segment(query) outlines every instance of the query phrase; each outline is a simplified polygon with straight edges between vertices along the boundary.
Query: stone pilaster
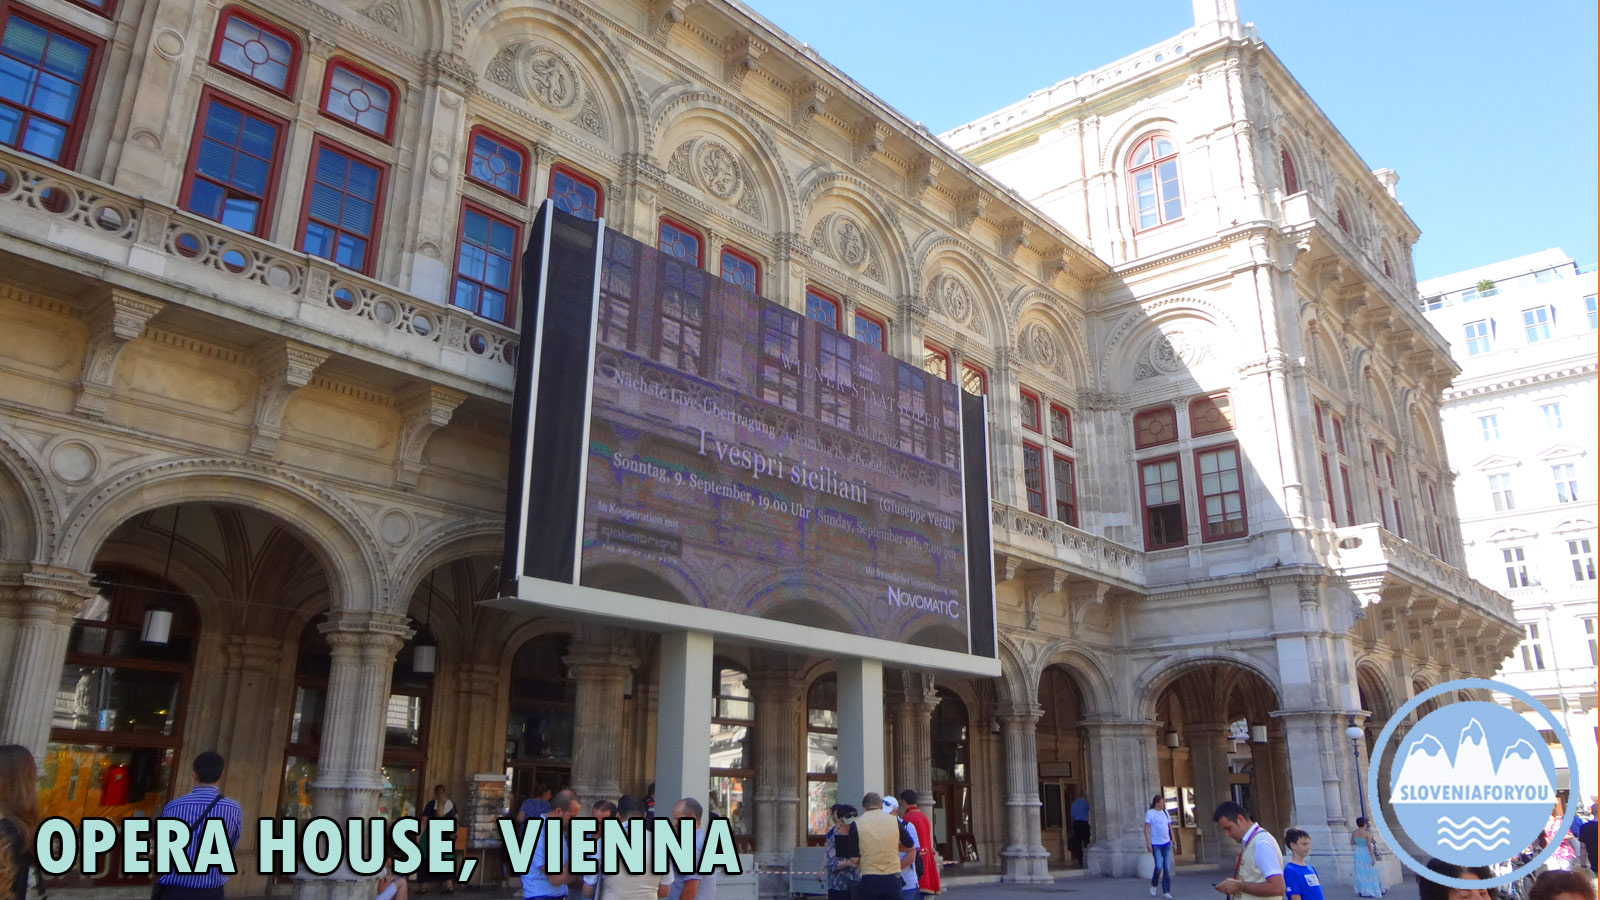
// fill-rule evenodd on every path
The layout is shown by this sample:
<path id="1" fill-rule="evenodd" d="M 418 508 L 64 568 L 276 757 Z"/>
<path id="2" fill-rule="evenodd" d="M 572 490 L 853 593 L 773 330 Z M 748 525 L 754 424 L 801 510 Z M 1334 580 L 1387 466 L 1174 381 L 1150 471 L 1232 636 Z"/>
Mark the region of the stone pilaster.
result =
<path id="1" fill-rule="evenodd" d="M 1350 742 L 1344 736 L 1348 718 L 1320 711 L 1285 711 L 1274 714 L 1282 724 L 1287 770 L 1281 774 L 1291 789 L 1295 826 L 1308 832 L 1314 847 L 1327 849 L 1318 853 L 1327 864 L 1318 866 L 1320 872 L 1327 870 L 1324 880 L 1343 885 L 1353 884 L 1353 857 L 1348 835 L 1359 812 L 1358 782 L 1354 770 Z"/>
<path id="2" fill-rule="evenodd" d="M 627 674 L 638 662 L 627 634 L 622 629 L 580 622 L 564 661 L 575 687 L 573 766 L 571 786 L 585 805 L 601 798 L 611 799 L 621 795 L 624 690 Z"/>
<path id="3" fill-rule="evenodd" d="M 759 865 L 785 867 L 792 849 L 800 843 L 797 834 L 797 813 L 802 793 L 796 779 L 803 763 L 798 754 L 804 736 L 800 725 L 803 714 L 804 681 L 787 662 L 786 654 L 763 654 L 764 666 L 758 666 L 751 674 L 749 685 L 754 705 L 756 747 L 754 763 L 756 860 Z"/>
<path id="4" fill-rule="evenodd" d="M 1089 785 L 1091 808 L 1092 842 L 1086 853 L 1087 866 L 1096 875 L 1121 877 L 1138 874 L 1140 861 L 1147 856 L 1139 811 L 1147 807 L 1151 796 L 1160 786 L 1156 724 L 1147 720 L 1127 721 L 1091 719 L 1084 723 L 1089 736 Z"/>
<path id="5" fill-rule="evenodd" d="M 1210 818 L 1217 806 L 1231 796 L 1228 774 L 1229 730 L 1225 723 L 1188 724 L 1183 735 L 1189 744 L 1199 838 L 1196 854 L 1196 862 L 1223 864 L 1231 862 L 1238 845 L 1222 835 Z"/>
<path id="6" fill-rule="evenodd" d="M 340 820 L 372 817 L 384 783 L 381 770 L 384 736 L 384 718 L 390 693 L 392 671 L 397 652 L 412 633 L 403 616 L 362 611 L 335 612 L 321 628 L 331 647 L 331 662 L 317 777 L 313 784 L 315 815 Z M 299 873 L 293 889 L 296 900 L 366 900 L 371 891 L 371 882 L 343 869 L 323 877 Z"/>
<path id="7" fill-rule="evenodd" d="M 244 633 L 227 636 L 224 648 L 224 670 L 216 748 L 225 758 L 229 775 L 224 784 L 227 794 L 241 802 L 245 821 L 275 814 L 283 749 L 277 718 L 262 715 L 261 710 L 274 708 L 281 693 L 280 679 L 286 649 L 284 640 Z M 244 866 L 230 883 L 242 891 L 258 894 L 266 889 L 267 879 Z M 255 858 L 257 843 L 257 829 L 243 829 L 236 858 Z"/>
<path id="8" fill-rule="evenodd" d="M 73 621 L 93 591 L 85 574 L 70 571 L 37 569 L 23 574 L 21 584 L 2 590 L 10 596 L 0 596 L 0 605 L 9 607 L 14 633 L 6 693 L 0 712 L 0 743 L 15 743 L 27 747 L 37 759 L 42 757 L 47 743 L 52 713 Z"/>
<path id="9" fill-rule="evenodd" d="M 918 793 L 918 805 L 930 814 L 933 807 L 930 718 L 939 701 L 931 674 L 903 670 L 901 674 L 901 690 L 892 697 L 895 735 L 894 740 L 895 761 L 893 790 L 913 789 Z"/>
<path id="10" fill-rule="evenodd" d="M 462 768 L 459 773 L 464 783 L 474 775 L 498 771 L 503 768 L 505 707 L 499 700 L 505 673 L 501 667 L 485 663 L 464 663 L 457 667 L 455 673 L 458 735 L 456 761 Z"/>
<path id="11" fill-rule="evenodd" d="M 1044 711 L 1035 704 L 1003 706 L 999 711 L 1005 757 L 1007 829 L 1006 846 L 1002 849 L 1003 881 L 1017 883 L 1049 883 L 1048 854 L 1042 844 L 1040 826 L 1036 726 Z"/>

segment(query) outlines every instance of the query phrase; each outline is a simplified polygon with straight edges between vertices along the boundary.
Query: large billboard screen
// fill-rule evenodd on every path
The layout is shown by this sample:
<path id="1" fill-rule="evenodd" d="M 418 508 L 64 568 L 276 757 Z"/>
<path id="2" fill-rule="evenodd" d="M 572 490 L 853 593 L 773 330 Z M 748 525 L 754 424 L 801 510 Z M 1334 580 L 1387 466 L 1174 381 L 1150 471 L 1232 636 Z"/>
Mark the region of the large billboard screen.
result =
<path id="1" fill-rule="evenodd" d="M 524 262 L 524 313 L 514 402 L 505 559 L 507 600 L 656 628 L 685 628 L 780 645 L 821 647 L 834 632 L 839 653 L 894 657 L 898 645 L 925 666 L 989 672 L 995 651 L 985 416 L 982 399 L 870 345 L 615 231 L 558 212 L 544 205 Z"/>
<path id="2" fill-rule="evenodd" d="M 701 606 L 961 652 L 968 652 L 967 581 L 959 388 L 893 356 L 628 237 L 607 231 L 601 261 L 583 526 L 582 583 Z"/>

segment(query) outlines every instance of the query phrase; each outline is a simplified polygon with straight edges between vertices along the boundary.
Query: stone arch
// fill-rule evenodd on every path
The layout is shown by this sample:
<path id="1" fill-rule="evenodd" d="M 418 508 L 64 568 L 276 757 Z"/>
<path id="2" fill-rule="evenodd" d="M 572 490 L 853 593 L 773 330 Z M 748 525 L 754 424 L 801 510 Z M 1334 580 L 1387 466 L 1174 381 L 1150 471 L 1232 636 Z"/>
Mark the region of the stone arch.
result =
<path id="1" fill-rule="evenodd" d="M 1090 377 L 1089 356 L 1082 317 L 1064 308 L 1060 300 L 1042 291 L 1022 288 L 1015 291 L 1007 305 L 1011 312 L 1009 319 L 1016 324 L 1013 339 L 1022 357 L 1054 373 L 1074 389 L 1087 389 Z"/>
<path id="2" fill-rule="evenodd" d="M 667 172 L 708 195 L 707 209 L 720 214 L 734 208 L 760 225 L 756 232 L 774 234 L 795 231 L 796 190 L 772 135 L 758 120 L 720 96 L 706 91 L 687 91 L 669 98 L 653 115 L 645 142 L 657 151 Z"/>
<path id="3" fill-rule="evenodd" d="M 878 293 L 891 302 L 909 291 L 911 270 L 909 246 L 889 203 L 868 183 L 852 175 L 835 172 L 821 175 L 803 188 L 800 198 L 802 234 L 810 243 L 817 261 L 828 260 L 823 266 Z M 861 232 L 860 241 L 849 235 L 852 220 Z"/>
<path id="4" fill-rule="evenodd" d="M 997 698 L 1004 703 L 1021 704 L 1032 703 L 1038 692 L 1038 675 L 1029 664 L 1025 663 L 1019 648 L 1006 634 L 1000 633 L 997 642 L 997 655 L 1002 667 L 1001 677 L 996 683 Z"/>
<path id="5" fill-rule="evenodd" d="M 297 536 L 329 575 L 330 609 L 392 612 L 394 600 L 382 554 L 375 536 L 356 512 L 335 494 L 305 479 L 263 463 L 203 458 L 170 460 L 141 468 L 107 481 L 77 502 L 52 554 L 57 564 L 88 572 L 100 547 L 118 526 L 140 512 L 177 503 L 211 502 L 243 506 L 271 516 L 286 530 Z"/>
<path id="6" fill-rule="evenodd" d="M 1393 398 L 1384 386 L 1376 367 L 1369 364 L 1363 367 L 1363 385 L 1362 390 L 1363 398 L 1383 429 L 1396 438 L 1399 439 L 1399 422 L 1397 417 Z"/>
<path id="7" fill-rule="evenodd" d="M 504 525 L 491 519 L 455 523 L 426 532 L 414 543 L 407 554 L 393 564 L 395 584 L 400 595 L 409 596 L 420 586 L 427 573 L 436 567 L 468 556 L 488 556 L 498 559 L 504 547 Z"/>
<path id="8" fill-rule="evenodd" d="M 996 344 L 1007 330 L 1003 311 L 993 288 L 995 281 L 993 273 L 978 255 L 962 241 L 946 236 L 941 236 L 913 251 L 913 269 L 922 279 L 923 296 L 930 310 L 962 330 L 962 326 Z"/>
<path id="9" fill-rule="evenodd" d="M 1183 140 L 1177 133 L 1178 122 L 1168 104 L 1156 102 L 1147 102 L 1136 107 L 1128 113 L 1124 119 L 1112 129 L 1102 144 L 1099 163 L 1102 171 L 1112 171 L 1117 173 L 1116 182 L 1121 190 L 1126 187 L 1126 179 L 1123 174 L 1126 170 L 1127 155 L 1134 148 L 1138 141 L 1154 133 L 1164 133 L 1179 147 L 1180 163 L 1180 179 L 1184 170 L 1181 159 L 1183 154 Z"/>
<path id="10" fill-rule="evenodd" d="M 504 0 L 484 0 L 463 15 L 461 53 L 480 77 L 479 90 L 489 83 L 516 96 L 531 99 L 593 137 L 592 144 L 618 155 L 642 152 L 649 105 L 623 50 L 606 31 L 579 8 L 562 0 L 536 5 Z M 585 79 L 582 84 L 557 85 L 562 77 Z M 539 52 L 540 47 L 556 50 L 555 56 Z"/>
<path id="11" fill-rule="evenodd" d="M 1311 321 L 1307 326 L 1306 339 L 1307 355 L 1313 363 L 1313 373 L 1327 387 L 1335 391 L 1343 401 L 1348 399 L 1349 383 L 1343 358 L 1338 349 L 1337 345 L 1328 335 L 1319 319 Z"/>
<path id="12" fill-rule="evenodd" d="M 1119 323 L 1102 355 L 1100 377 L 1102 385 L 1112 391 L 1131 392 L 1138 381 L 1152 379 L 1150 386 L 1164 385 L 1163 376 L 1187 376 L 1199 383 L 1199 375 L 1214 364 L 1228 348 L 1235 346 L 1237 334 L 1229 321 L 1212 307 L 1186 299 L 1166 302 L 1132 313 Z M 1157 347 L 1158 341 L 1166 341 L 1166 347 Z"/>
<path id="13" fill-rule="evenodd" d="M 1220 650 L 1213 648 L 1191 650 L 1155 661 L 1136 677 L 1132 694 L 1136 715 L 1142 718 L 1152 718 L 1156 711 L 1156 704 L 1163 692 L 1185 674 L 1212 666 L 1235 667 L 1246 670 L 1262 679 L 1277 699 L 1282 697 L 1282 689 L 1277 673 L 1268 665 L 1244 652 L 1233 650 Z"/>
<path id="14" fill-rule="evenodd" d="M 1278 117 L 1277 127 L 1273 131 L 1274 141 L 1269 161 L 1275 171 L 1270 183 L 1278 184 L 1288 194 L 1287 186 L 1283 184 L 1281 153 L 1287 151 L 1293 164 L 1300 191 L 1314 191 L 1316 183 L 1315 173 L 1312 166 L 1314 154 L 1306 145 L 1299 122 L 1284 113 Z"/>
<path id="15" fill-rule="evenodd" d="M 536 618 L 522 621 L 515 627 L 505 632 L 503 640 L 493 658 L 498 659 L 498 665 L 504 670 L 509 670 L 516 654 L 528 641 L 538 637 L 554 634 L 570 635 L 574 633 L 575 622 L 546 616 Z"/>
<path id="16" fill-rule="evenodd" d="M 1388 678 L 1377 660 L 1368 658 L 1359 661 L 1356 668 L 1358 689 L 1372 705 L 1368 709 L 1375 719 L 1385 720 L 1393 714 L 1400 704 L 1396 700 L 1395 693 L 1390 687 Z"/>
<path id="17" fill-rule="evenodd" d="M 1206 299 L 1187 296 L 1178 296 L 1151 302 L 1127 313 L 1116 323 L 1108 334 L 1101 353 L 1101 364 L 1098 376 L 1102 385 L 1110 385 L 1113 380 L 1110 373 L 1117 370 L 1116 365 L 1132 361 L 1128 347 L 1139 347 L 1162 323 L 1185 318 L 1196 319 L 1217 330 L 1221 338 L 1232 341 L 1240 334 L 1233 321 L 1221 307 Z"/>
<path id="18" fill-rule="evenodd" d="M 1040 673 L 1052 666 L 1058 666 L 1068 671 L 1081 694 L 1085 704 L 1085 712 L 1108 714 L 1114 712 L 1114 699 L 1113 680 L 1102 661 L 1081 649 L 1067 646 L 1059 646 L 1043 658 Z"/>
<path id="19" fill-rule="evenodd" d="M 24 442 L 0 429 L 0 562 L 42 562 L 47 559 L 58 534 L 60 514 L 43 466 L 34 457 Z"/>
<path id="20" fill-rule="evenodd" d="M 1422 405 L 1414 401 L 1409 404 L 1410 412 L 1411 440 L 1422 457 L 1422 461 L 1431 466 L 1442 466 L 1441 443 L 1435 429 L 1424 414 Z"/>

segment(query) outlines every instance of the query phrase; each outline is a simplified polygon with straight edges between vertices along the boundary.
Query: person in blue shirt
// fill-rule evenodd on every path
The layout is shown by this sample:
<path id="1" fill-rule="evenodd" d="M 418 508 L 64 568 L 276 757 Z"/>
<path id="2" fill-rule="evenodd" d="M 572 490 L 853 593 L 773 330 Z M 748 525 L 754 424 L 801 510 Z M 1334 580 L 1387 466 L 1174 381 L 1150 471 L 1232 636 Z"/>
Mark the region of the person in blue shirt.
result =
<path id="1" fill-rule="evenodd" d="M 1079 795 L 1070 806 L 1071 832 L 1069 836 L 1069 850 L 1075 862 L 1081 867 L 1087 867 L 1084 860 L 1085 850 L 1091 841 L 1090 804 L 1086 797 Z"/>
<path id="2" fill-rule="evenodd" d="M 580 814 L 580 801 L 571 790 L 564 790 L 555 794 L 551 801 L 551 809 L 542 817 L 548 822 L 561 821 L 563 831 L 561 844 L 552 850 L 548 845 L 546 828 L 540 829 L 527 873 L 521 877 L 521 894 L 524 900 L 566 900 L 568 894 L 567 885 L 580 883 L 581 876 L 570 873 L 567 863 L 568 853 L 567 829 L 571 820 Z"/>
<path id="3" fill-rule="evenodd" d="M 1325 900 L 1316 870 L 1306 862 L 1312 845 L 1307 831 L 1291 828 L 1285 833 L 1285 844 L 1291 853 L 1291 860 L 1284 865 L 1285 900 Z"/>

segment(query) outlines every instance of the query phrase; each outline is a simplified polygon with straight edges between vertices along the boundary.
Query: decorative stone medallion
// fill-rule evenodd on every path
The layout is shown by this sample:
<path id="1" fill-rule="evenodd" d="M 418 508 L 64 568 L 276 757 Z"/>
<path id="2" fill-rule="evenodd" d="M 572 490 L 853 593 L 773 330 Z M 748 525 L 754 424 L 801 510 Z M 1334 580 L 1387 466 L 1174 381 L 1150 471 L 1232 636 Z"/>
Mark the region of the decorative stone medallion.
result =
<path id="1" fill-rule="evenodd" d="M 707 141 L 701 145 L 698 155 L 698 169 L 699 179 L 706 189 L 718 197 L 726 200 L 734 196 L 743 184 L 738 160 L 729 148 L 719 142 Z"/>
<path id="2" fill-rule="evenodd" d="M 966 321 L 972 313 L 973 302 L 969 289 L 957 278 L 947 275 L 942 279 L 939 294 L 942 309 L 949 318 L 958 323 Z"/>
<path id="3" fill-rule="evenodd" d="M 525 68 L 529 90 L 542 102 L 554 109 L 565 110 L 572 108 L 579 99 L 579 84 L 577 74 L 572 64 L 554 50 L 547 48 L 538 48 L 528 55 Z"/>
<path id="4" fill-rule="evenodd" d="M 49 463 L 52 472 L 63 481 L 72 484 L 79 484 L 87 481 L 93 477 L 98 468 L 98 459 L 93 449 L 83 441 L 69 440 L 58 445 L 50 452 Z"/>

